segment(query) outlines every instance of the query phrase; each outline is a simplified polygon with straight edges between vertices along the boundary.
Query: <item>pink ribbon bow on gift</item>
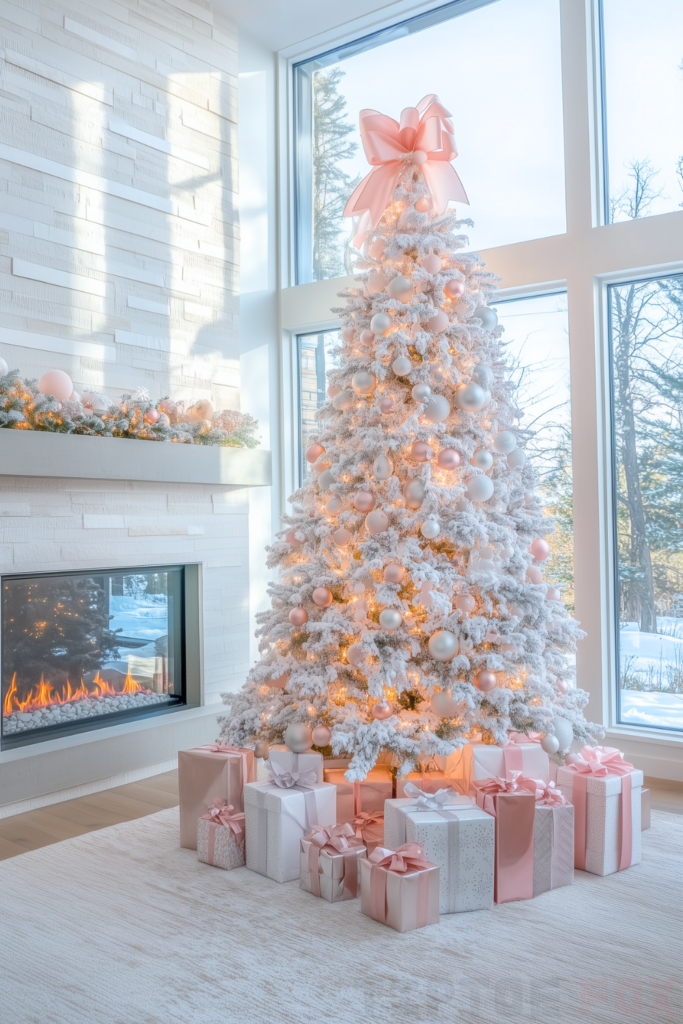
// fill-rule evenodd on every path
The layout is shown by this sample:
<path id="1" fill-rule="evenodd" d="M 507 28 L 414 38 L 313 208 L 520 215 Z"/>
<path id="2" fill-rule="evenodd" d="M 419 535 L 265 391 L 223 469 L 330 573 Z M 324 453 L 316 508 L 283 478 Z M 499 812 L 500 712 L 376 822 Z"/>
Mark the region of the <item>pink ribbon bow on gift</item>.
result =
<path id="1" fill-rule="evenodd" d="M 320 849 L 329 846 L 341 853 L 347 851 L 352 847 L 359 846 L 360 842 L 355 838 L 355 834 L 351 825 L 347 824 L 331 826 L 313 825 L 311 833 L 304 837 Z"/>
<path id="2" fill-rule="evenodd" d="M 582 774 L 591 774 L 596 777 L 604 777 L 610 774 L 622 776 L 630 774 L 634 769 L 633 765 L 625 761 L 622 754 L 617 748 L 596 746 L 598 747 L 584 747 L 578 756 L 579 759 L 565 766 L 568 770 Z"/>
<path id="3" fill-rule="evenodd" d="M 316 784 L 317 778 L 315 769 L 309 769 L 302 772 L 296 772 L 292 773 L 288 772 L 276 763 L 268 761 L 264 764 L 268 770 L 271 781 L 279 787 L 284 789 L 291 788 L 296 786 L 308 788 L 313 788 Z"/>
<path id="4" fill-rule="evenodd" d="M 354 245 L 360 248 L 365 231 L 377 225 L 390 201 L 404 165 L 411 161 L 422 169 L 425 181 L 433 198 L 435 212 L 442 215 L 450 199 L 468 204 L 468 199 L 462 184 L 451 162 L 458 155 L 454 137 L 450 111 L 442 106 L 435 94 L 428 94 L 415 107 L 408 107 L 402 111 L 399 124 L 393 118 L 371 109 L 363 109 L 360 113 L 360 136 L 366 156 L 373 169 L 356 188 L 346 204 L 344 215 L 358 217 L 358 222 L 355 226 Z"/>
<path id="5" fill-rule="evenodd" d="M 320 852 L 324 849 L 331 849 L 344 855 L 344 864 L 343 887 L 349 899 L 357 896 L 358 872 L 357 852 L 352 852 L 362 845 L 360 840 L 355 838 L 352 826 L 348 824 L 330 826 L 312 825 L 312 832 L 303 838 L 310 842 L 307 861 L 310 878 L 311 894 L 320 897 L 320 876 L 322 869 L 320 862 Z"/>
<path id="6" fill-rule="evenodd" d="M 236 841 L 240 846 L 244 837 L 244 824 L 245 816 L 243 812 L 237 812 L 234 806 L 219 798 L 215 798 L 212 805 L 208 807 L 208 814 L 202 816 L 203 819 L 207 819 L 216 825 L 220 824 L 231 829 L 235 836 Z"/>
<path id="7" fill-rule="evenodd" d="M 427 861 L 422 844 L 412 842 L 401 845 L 395 851 L 386 848 L 378 847 L 369 855 L 368 860 L 375 866 L 400 874 L 416 871 L 420 871 L 432 867 L 431 863 Z"/>
<path id="8" fill-rule="evenodd" d="M 547 784 L 543 783 L 545 787 L 543 790 L 537 790 L 536 795 L 536 801 L 539 806 L 567 806 L 571 804 L 566 798 L 559 788 L 558 789 L 552 781 Z"/>

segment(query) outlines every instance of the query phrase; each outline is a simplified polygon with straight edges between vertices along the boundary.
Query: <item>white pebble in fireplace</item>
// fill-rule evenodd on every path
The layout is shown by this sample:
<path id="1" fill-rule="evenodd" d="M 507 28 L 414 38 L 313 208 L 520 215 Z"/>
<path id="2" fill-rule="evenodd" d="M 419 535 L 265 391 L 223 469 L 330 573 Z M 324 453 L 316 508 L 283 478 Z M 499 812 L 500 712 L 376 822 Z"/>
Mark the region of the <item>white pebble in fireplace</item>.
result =
<path id="1" fill-rule="evenodd" d="M 33 729 L 57 725 L 69 725 L 92 716 L 98 716 L 118 712 L 147 708 L 151 705 L 168 704 L 168 698 L 162 694 L 156 694 L 151 691 L 145 691 L 133 694 L 122 694 L 112 697 L 89 698 L 71 702 L 63 705 L 52 705 L 30 712 L 14 712 L 3 718 L 3 734 L 7 736 Z"/>

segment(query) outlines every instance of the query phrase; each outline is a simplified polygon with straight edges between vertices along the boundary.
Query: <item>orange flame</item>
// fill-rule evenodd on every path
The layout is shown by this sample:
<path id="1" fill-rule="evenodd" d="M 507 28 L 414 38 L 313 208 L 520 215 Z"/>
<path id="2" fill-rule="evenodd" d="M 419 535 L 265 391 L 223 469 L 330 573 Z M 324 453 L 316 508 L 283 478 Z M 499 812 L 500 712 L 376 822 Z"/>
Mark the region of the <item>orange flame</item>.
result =
<path id="1" fill-rule="evenodd" d="M 39 684 L 34 691 L 32 687 L 25 700 L 19 700 L 16 682 L 16 673 L 14 673 L 10 687 L 5 696 L 3 703 L 3 716 L 8 716 L 15 712 L 33 711 L 53 705 L 62 705 L 70 702 L 95 698 L 117 696 L 122 693 L 152 692 L 144 689 L 133 677 L 129 668 L 121 691 L 116 690 L 97 673 L 92 682 L 92 689 L 88 688 L 82 679 L 79 688 L 73 690 L 69 679 L 59 693 L 42 676 Z"/>

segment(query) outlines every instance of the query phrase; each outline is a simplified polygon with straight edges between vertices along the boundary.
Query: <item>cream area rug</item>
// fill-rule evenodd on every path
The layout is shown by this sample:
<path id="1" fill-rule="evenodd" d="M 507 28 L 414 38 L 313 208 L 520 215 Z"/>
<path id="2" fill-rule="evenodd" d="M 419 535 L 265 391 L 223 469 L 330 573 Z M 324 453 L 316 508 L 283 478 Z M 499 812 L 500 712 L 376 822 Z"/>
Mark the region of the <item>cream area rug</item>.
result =
<path id="1" fill-rule="evenodd" d="M 498 906 L 491 911 L 444 916 L 439 924 L 401 935 L 360 914 L 359 900 L 331 905 L 302 892 L 296 882 L 280 885 L 244 868 L 227 872 L 198 863 L 194 852 L 178 848 L 178 811 L 171 809 L 0 862 L 0 1021 L 4 1024 L 352 1024 L 455 1024 L 567 1024 L 576 1022 L 681 1021 L 681 844 L 683 816 L 653 812 L 653 828 L 643 834 L 643 863 L 624 872 L 603 878 L 576 871 L 574 884 L 529 901 Z"/>

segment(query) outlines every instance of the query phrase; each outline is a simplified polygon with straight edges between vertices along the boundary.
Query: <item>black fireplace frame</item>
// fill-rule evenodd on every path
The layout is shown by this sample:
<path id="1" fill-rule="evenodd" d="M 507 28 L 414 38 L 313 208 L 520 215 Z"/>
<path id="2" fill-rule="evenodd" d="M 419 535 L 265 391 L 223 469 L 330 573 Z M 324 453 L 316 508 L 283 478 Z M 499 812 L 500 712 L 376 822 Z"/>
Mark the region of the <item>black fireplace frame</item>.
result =
<path id="1" fill-rule="evenodd" d="M 180 620 L 181 624 L 179 643 L 181 694 L 174 703 L 113 712 L 72 723 L 60 723 L 5 736 L 0 716 L 0 749 L 5 750 L 43 742 L 170 714 L 202 706 L 202 563 L 170 563 L 162 564 L 106 567 L 26 573 L 5 573 L 0 576 L 0 592 L 5 581 L 64 576 L 83 576 L 103 574 L 128 574 L 181 570 L 180 592 L 181 596 Z M 0 601 L 0 679 L 3 679 L 2 622 L 2 601 Z"/>

